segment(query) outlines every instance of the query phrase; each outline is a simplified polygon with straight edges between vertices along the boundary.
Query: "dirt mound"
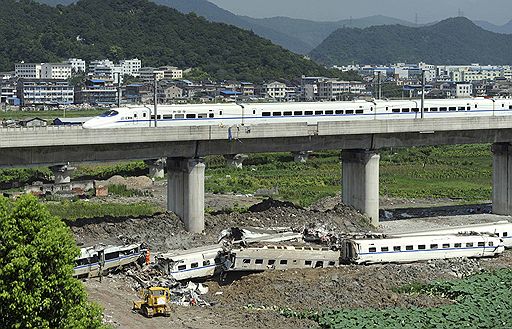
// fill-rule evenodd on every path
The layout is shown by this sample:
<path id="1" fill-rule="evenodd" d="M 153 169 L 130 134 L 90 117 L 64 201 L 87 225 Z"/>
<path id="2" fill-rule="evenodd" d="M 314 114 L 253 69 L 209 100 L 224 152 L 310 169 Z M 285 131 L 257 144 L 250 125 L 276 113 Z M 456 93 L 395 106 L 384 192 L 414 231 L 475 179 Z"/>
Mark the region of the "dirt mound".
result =
<path id="1" fill-rule="evenodd" d="M 78 220 L 69 224 L 79 245 L 91 245 L 99 243 L 108 244 L 117 244 L 146 242 L 149 246 L 151 250 L 160 251 L 164 251 L 176 249 L 185 249 L 205 244 L 204 235 L 195 235 L 186 231 L 182 222 L 176 215 L 167 213 L 152 217 L 132 218 L 114 218 L 88 219 Z"/>
<path id="2" fill-rule="evenodd" d="M 304 209 L 298 206 L 297 206 L 291 202 L 285 201 L 276 200 L 271 198 L 268 198 L 257 204 L 252 205 L 248 210 L 251 212 L 263 212 L 272 208 L 287 208 Z"/>

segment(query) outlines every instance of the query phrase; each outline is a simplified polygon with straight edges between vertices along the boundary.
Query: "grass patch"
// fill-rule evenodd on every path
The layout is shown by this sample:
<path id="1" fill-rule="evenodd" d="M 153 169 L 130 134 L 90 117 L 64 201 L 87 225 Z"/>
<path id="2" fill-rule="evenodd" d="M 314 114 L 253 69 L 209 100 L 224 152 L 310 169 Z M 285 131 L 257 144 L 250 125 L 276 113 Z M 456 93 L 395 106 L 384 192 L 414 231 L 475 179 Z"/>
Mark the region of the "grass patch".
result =
<path id="1" fill-rule="evenodd" d="M 123 185 L 122 185 L 113 184 L 108 186 L 108 192 L 113 195 L 125 197 L 144 196 L 152 196 L 152 194 L 148 191 L 143 191 L 135 189 L 131 189 Z"/>
<path id="2" fill-rule="evenodd" d="M 380 175 L 380 194 L 392 197 L 405 198 L 455 198 L 467 201 L 487 200 L 491 198 L 492 190 L 492 157 L 489 145 L 456 145 L 454 146 L 424 147 L 414 147 L 406 149 L 389 149 L 381 150 Z M 244 169 L 225 168 L 222 157 L 207 157 L 207 172 L 206 191 L 214 193 L 231 193 L 253 194 L 260 189 L 271 189 L 277 185 L 279 193 L 275 198 L 290 201 L 302 206 L 307 206 L 326 196 L 333 196 L 341 191 L 341 176 L 340 153 L 336 151 L 315 152 L 305 164 L 294 163 L 291 155 L 282 153 L 258 154 L 252 155 L 244 163 Z"/>
<path id="3" fill-rule="evenodd" d="M 128 217 L 151 216 L 166 211 L 155 204 L 145 202 L 129 204 L 117 203 L 99 203 L 83 201 L 64 201 L 56 203 L 48 202 L 48 208 L 52 214 L 68 221 L 73 221 L 78 219 L 89 218 L 114 217 Z"/>

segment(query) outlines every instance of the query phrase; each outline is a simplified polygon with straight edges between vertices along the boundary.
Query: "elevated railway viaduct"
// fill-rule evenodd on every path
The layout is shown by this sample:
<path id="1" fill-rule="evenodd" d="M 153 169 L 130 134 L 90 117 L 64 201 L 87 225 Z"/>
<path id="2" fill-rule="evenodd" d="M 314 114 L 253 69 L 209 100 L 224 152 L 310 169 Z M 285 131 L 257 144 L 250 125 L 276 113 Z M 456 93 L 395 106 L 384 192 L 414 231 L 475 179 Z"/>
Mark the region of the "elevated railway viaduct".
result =
<path id="1" fill-rule="evenodd" d="M 200 126 L 88 130 L 80 128 L 58 127 L 32 128 L 0 128 L 0 167 L 53 166 L 68 163 L 99 162 L 126 160 L 145 160 L 167 158 L 168 184 L 168 210 L 177 213 L 191 232 L 201 232 L 204 228 L 204 183 L 205 167 L 202 157 L 209 155 L 220 155 L 231 156 L 243 153 L 276 152 L 294 152 L 338 149 L 342 151 L 343 201 L 368 215 L 374 225 L 379 225 L 379 149 L 390 147 L 485 143 L 492 143 L 493 161 L 493 213 L 507 215 L 512 215 L 512 117 L 504 116 L 487 117 L 435 118 L 392 120 L 377 120 L 342 122 L 323 122 L 313 125 L 302 123 L 278 123 L 274 124 L 219 126 Z M 61 175 L 66 175 L 65 168 L 60 170 Z"/>

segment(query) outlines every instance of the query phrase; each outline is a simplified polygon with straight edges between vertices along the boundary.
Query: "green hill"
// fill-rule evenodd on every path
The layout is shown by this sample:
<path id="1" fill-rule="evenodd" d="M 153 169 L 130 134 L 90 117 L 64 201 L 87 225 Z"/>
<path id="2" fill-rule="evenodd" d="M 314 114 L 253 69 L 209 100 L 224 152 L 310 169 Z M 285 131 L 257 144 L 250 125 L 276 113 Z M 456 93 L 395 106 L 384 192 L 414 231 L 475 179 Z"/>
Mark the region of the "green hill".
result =
<path id="1" fill-rule="evenodd" d="M 351 29 L 347 28 L 339 29 L 333 33 L 309 54 L 314 59 L 327 65 L 356 63 L 381 64 L 400 62 L 407 62 L 412 63 L 421 61 L 433 64 L 466 64 L 470 63 L 493 64 L 512 64 L 512 35 L 498 34 L 482 29 L 466 18 L 459 17 L 447 19 L 433 25 L 416 28 L 398 25 L 386 26 L 376 26 L 363 29 Z"/>
<path id="2" fill-rule="evenodd" d="M 0 43 L 3 49 L 0 53 L 0 70 L 12 70 L 15 62 L 44 62 L 57 61 L 71 57 L 83 58 L 88 61 L 95 59 L 108 58 L 114 60 L 136 57 L 142 60 L 145 66 L 175 65 L 179 67 L 199 67 L 217 79 L 232 79 L 258 81 L 281 78 L 294 80 L 302 75 L 335 75 L 340 73 L 327 70 L 315 63 L 273 44 L 251 32 L 223 24 L 211 23 L 193 14 L 185 15 L 165 6 L 160 6 L 146 0 L 82 0 L 67 6 L 52 7 L 27 0 L 2 0 L 0 15 Z"/>

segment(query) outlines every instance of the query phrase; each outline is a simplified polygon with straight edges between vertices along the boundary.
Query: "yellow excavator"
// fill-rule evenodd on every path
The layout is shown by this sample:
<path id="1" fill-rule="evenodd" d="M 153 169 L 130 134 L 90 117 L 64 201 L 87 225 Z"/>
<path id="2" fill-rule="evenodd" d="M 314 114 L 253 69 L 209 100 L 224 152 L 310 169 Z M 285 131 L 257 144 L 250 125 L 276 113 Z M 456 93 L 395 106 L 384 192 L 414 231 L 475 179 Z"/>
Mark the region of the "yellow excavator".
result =
<path id="1" fill-rule="evenodd" d="M 133 302 L 133 309 L 139 311 L 145 316 L 149 318 L 153 317 L 155 315 L 162 315 L 168 317 L 171 315 L 170 292 L 168 288 L 160 287 L 151 287 L 149 288 L 140 290 L 138 294 L 142 300 Z"/>

